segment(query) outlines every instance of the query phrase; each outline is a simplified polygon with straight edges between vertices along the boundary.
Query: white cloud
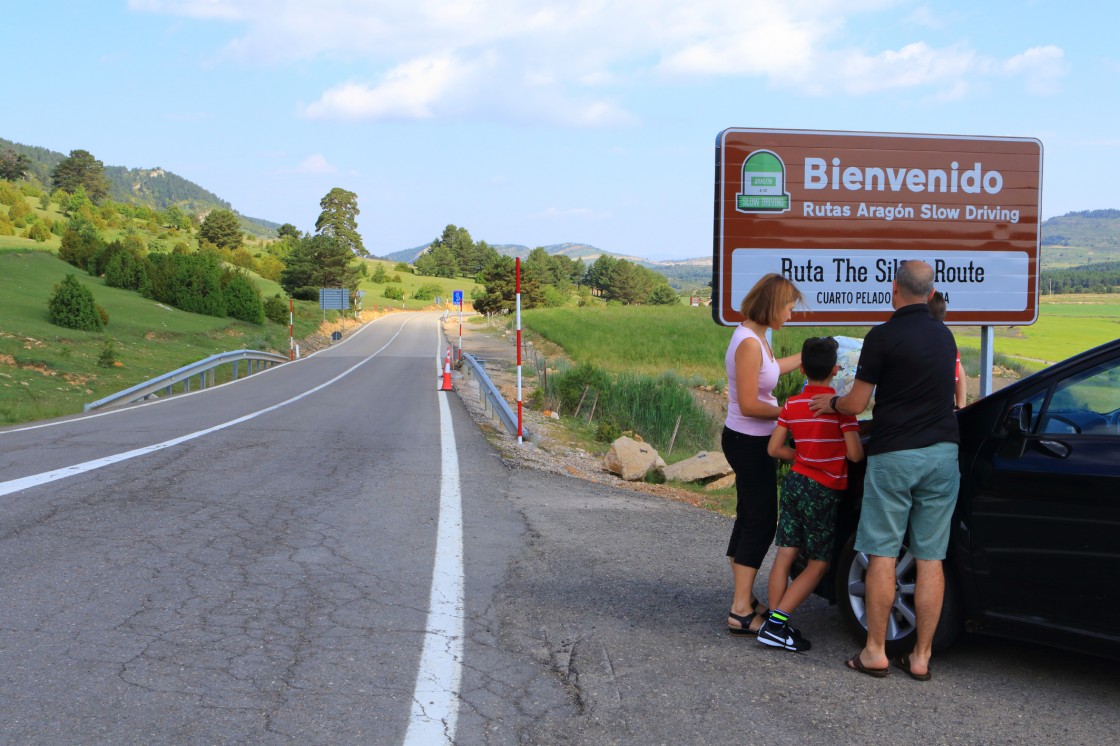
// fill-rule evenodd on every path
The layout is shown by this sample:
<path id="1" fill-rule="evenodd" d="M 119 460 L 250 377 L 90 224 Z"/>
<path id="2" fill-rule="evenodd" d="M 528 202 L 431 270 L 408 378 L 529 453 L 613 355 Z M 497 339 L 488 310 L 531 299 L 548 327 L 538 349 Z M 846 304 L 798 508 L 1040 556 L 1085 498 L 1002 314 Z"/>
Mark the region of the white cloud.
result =
<path id="1" fill-rule="evenodd" d="M 1012 57 L 1004 63 L 1003 68 L 1008 74 L 1022 76 L 1030 92 L 1046 95 L 1054 93 L 1058 90 L 1060 79 L 1067 74 L 1069 67 L 1064 58 L 1063 49 L 1052 45 L 1030 48 L 1023 53 Z"/>
<path id="2" fill-rule="evenodd" d="M 507 0 L 316 0 L 129 0 L 132 10 L 229 23 L 234 35 L 221 52 L 223 61 L 271 66 L 322 60 L 344 73 L 299 112 L 308 118 L 354 120 L 455 118 L 487 118 L 578 127 L 622 126 L 641 120 L 630 109 L 633 99 L 656 84 L 685 85 L 698 78 L 759 79 L 773 86 L 820 96 L 859 96 L 904 90 L 945 99 L 969 97 L 1000 76 L 1020 76 L 1032 93 L 1051 92 L 1066 72 L 1060 48 L 1040 46 L 1004 60 L 962 40 L 936 41 L 922 34 L 951 34 L 962 25 L 951 15 L 891 0 L 739 0 L 732 4 L 721 0 L 547 0 L 529 3 Z M 904 28 L 917 35 L 903 44 L 875 44 L 876 33 L 862 33 L 865 19 L 885 28 Z"/>
<path id="3" fill-rule="evenodd" d="M 295 173 L 318 174 L 328 174 L 337 173 L 338 169 L 334 165 L 330 164 L 324 156 L 320 154 L 312 154 L 299 163 L 293 170 Z"/>
<path id="4" fill-rule="evenodd" d="M 304 108 L 303 113 L 312 119 L 385 119 L 390 118 L 423 119 L 434 117 L 439 106 L 458 83 L 471 75 L 471 69 L 448 55 L 413 60 L 398 66 L 384 75 L 378 84 L 371 86 L 362 83 L 348 82 L 327 90 L 317 101 Z"/>

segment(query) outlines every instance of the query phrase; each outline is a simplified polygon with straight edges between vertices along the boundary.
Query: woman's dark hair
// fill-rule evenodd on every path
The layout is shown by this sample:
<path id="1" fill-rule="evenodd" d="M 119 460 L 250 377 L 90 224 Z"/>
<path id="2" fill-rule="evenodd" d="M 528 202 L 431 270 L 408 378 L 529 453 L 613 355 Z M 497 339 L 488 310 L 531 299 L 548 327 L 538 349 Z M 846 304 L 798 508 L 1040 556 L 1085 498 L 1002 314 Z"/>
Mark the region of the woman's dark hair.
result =
<path id="1" fill-rule="evenodd" d="M 805 340 L 802 349 L 801 364 L 807 379 L 815 381 L 823 381 L 830 377 L 837 361 L 838 342 L 832 337 L 813 337 Z"/>

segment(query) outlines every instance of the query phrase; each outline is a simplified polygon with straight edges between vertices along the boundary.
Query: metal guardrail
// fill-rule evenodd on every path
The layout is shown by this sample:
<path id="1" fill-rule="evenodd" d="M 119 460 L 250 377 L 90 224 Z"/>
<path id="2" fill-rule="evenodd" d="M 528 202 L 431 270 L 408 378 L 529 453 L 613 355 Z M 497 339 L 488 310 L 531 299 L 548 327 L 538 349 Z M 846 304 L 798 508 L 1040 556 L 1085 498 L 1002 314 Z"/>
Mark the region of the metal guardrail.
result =
<path id="1" fill-rule="evenodd" d="M 479 396 L 482 401 L 502 423 L 509 434 L 516 437 L 517 433 L 517 416 L 500 393 L 485 371 L 485 360 L 478 359 L 463 351 L 462 355 L 463 369 L 467 374 L 475 377 L 479 388 Z M 522 425 L 522 439 L 526 441 L 530 440 L 530 432 Z"/>
<path id="2" fill-rule="evenodd" d="M 172 386 L 182 383 L 182 394 L 191 391 L 191 379 L 197 377 L 200 389 L 215 385 L 215 369 L 224 364 L 233 364 L 232 380 L 238 380 L 240 361 L 247 361 L 247 376 L 276 364 L 288 362 L 288 357 L 274 353 L 251 350 L 240 350 L 231 352 L 220 353 L 170 372 L 85 405 L 83 411 L 88 411 L 112 404 L 130 403 L 150 396 L 162 390 L 167 395 L 172 395 Z"/>

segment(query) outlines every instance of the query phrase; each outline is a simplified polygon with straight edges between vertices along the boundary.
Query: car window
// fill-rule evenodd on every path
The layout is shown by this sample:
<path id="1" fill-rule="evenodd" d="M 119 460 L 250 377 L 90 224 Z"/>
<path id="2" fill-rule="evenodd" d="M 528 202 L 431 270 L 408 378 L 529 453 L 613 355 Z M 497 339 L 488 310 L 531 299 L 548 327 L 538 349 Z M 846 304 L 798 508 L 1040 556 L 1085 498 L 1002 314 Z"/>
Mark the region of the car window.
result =
<path id="1" fill-rule="evenodd" d="M 1120 436 L 1120 361 L 1111 361 L 1058 383 L 1041 413 L 1037 433 L 1075 435 L 1079 434 Z M 1034 408 L 1042 403 L 1043 395 L 1039 394 L 1036 401 L 1032 401 Z"/>

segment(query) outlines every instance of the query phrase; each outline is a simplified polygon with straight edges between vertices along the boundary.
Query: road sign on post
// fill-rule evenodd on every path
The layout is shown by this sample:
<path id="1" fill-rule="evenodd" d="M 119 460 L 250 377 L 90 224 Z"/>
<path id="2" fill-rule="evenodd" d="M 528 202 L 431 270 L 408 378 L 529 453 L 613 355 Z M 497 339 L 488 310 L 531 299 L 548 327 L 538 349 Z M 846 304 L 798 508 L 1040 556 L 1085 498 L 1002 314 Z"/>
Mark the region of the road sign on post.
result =
<path id="1" fill-rule="evenodd" d="M 320 288 L 319 295 L 320 308 L 324 311 L 329 310 L 348 310 L 350 307 L 349 291 L 345 288 Z"/>
<path id="2" fill-rule="evenodd" d="M 463 290 L 453 290 L 453 304 L 461 306 L 463 302 Z"/>
<path id="3" fill-rule="evenodd" d="M 742 322 L 739 304 L 756 281 L 771 271 L 790 278 L 804 294 L 807 308 L 794 311 L 791 325 L 868 325 L 883 322 L 891 315 L 890 283 L 901 260 L 921 259 L 935 267 L 935 285 L 949 300 L 947 323 L 979 325 L 1030 324 L 1037 320 L 1042 146 L 1037 139 L 844 132 L 727 129 L 717 137 L 713 269 L 713 319 L 728 327 Z"/>

